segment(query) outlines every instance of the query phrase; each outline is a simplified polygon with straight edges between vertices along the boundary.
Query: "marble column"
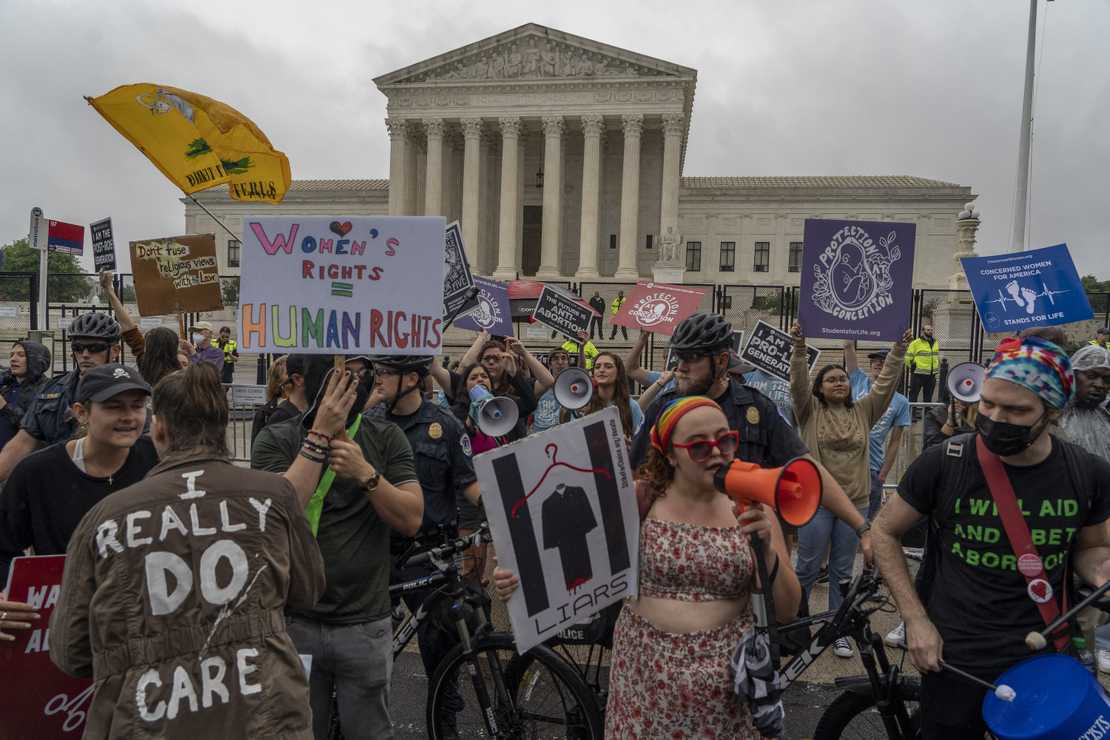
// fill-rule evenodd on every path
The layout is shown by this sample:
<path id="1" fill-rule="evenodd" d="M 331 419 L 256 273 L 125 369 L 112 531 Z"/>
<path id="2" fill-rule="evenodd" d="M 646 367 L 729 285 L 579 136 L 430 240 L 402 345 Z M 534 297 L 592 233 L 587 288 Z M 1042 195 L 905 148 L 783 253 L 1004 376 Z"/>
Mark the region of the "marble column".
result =
<path id="1" fill-rule="evenodd" d="M 408 151 L 408 135 L 406 123 L 403 119 L 395 118 L 385 119 L 390 141 L 390 165 L 389 174 L 390 178 L 388 208 L 388 215 L 393 216 L 405 214 L 405 194 L 406 190 L 405 167 L 406 157 L 410 155 Z"/>
<path id="2" fill-rule="evenodd" d="M 517 212 L 519 208 L 518 185 L 520 121 L 519 117 L 504 117 L 499 119 L 502 137 L 498 251 L 498 262 L 493 277 L 500 280 L 514 280 L 520 267 L 517 260 Z"/>
<path id="3" fill-rule="evenodd" d="M 563 116 L 545 116 L 542 121 L 545 143 L 543 166 L 543 194 L 541 260 L 536 277 L 550 279 L 560 277 L 559 248 L 561 243 L 562 165 L 562 138 L 564 123 Z"/>
<path id="4" fill-rule="evenodd" d="M 424 119 L 423 123 L 426 134 L 427 145 L 424 209 L 425 215 L 443 215 L 443 146 L 444 124 L 442 118 Z"/>
<path id="5" fill-rule="evenodd" d="M 596 114 L 582 115 L 584 142 L 579 265 L 575 277 L 581 279 L 598 278 L 598 249 L 599 203 L 601 146 L 601 135 L 604 124 L 602 115 Z"/>
<path id="6" fill-rule="evenodd" d="M 680 165 L 681 143 L 685 125 L 685 116 L 680 113 L 663 114 L 664 146 L 663 151 L 662 194 L 661 198 L 659 239 L 660 243 L 660 261 L 668 261 L 668 256 L 661 246 L 665 243 L 676 252 L 670 256 L 670 261 L 680 261 L 681 252 L 680 235 L 678 229 L 678 198 L 680 183 Z"/>
<path id="7" fill-rule="evenodd" d="M 406 215 L 418 215 L 419 188 L 419 176 L 418 165 L 419 157 L 422 147 L 422 138 L 419 130 L 408 125 L 405 129 L 407 135 L 404 162 L 404 176 L 402 182 L 403 189 L 402 196 L 402 213 Z"/>
<path id="8" fill-rule="evenodd" d="M 461 229 L 467 256 L 473 270 L 478 271 L 477 250 L 479 239 L 479 210 L 481 183 L 480 174 L 482 121 L 478 118 L 466 118 L 461 121 L 464 139 L 464 160 L 463 165 Z"/>
<path id="9" fill-rule="evenodd" d="M 624 140 L 622 174 L 618 268 L 613 277 L 621 279 L 636 279 L 639 275 L 637 261 L 640 177 L 640 157 L 643 116 L 639 114 L 627 114 L 622 117 Z"/>

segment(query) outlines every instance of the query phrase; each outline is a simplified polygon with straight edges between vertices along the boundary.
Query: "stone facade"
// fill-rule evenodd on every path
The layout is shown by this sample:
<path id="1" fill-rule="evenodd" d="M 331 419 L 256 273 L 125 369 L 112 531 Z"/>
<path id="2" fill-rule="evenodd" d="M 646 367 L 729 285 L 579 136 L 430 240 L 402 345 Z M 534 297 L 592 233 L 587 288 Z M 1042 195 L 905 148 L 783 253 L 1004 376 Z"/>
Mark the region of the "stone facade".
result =
<path id="1" fill-rule="evenodd" d="M 373 80 L 388 100 L 385 127 L 390 143 L 389 180 L 295 180 L 284 202 L 266 212 L 339 215 L 441 215 L 460 222 L 471 263 L 478 272 L 504 279 L 531 275 L 542 279 L 631 281 L 643 278 L 748 284 L 798 284 L 796 253 L 805 217 L 911 221 L 917 224 L 915 283 L 920 287 L 947 288 L 958 243 L 957 217 L 974 195 L 967 186 L 915 177 L 682 177 L 697 75 L 695 70 L 530 23 Z M 198 207 L 186 202 L 186 231 L 218 233 L 221 273 L 235 274 L 233 246 Z M 242 228 L 242 218 L 258 206 L 239 206 L 220 191 L 209 191 L 197 197 L 235 232 Z"/>

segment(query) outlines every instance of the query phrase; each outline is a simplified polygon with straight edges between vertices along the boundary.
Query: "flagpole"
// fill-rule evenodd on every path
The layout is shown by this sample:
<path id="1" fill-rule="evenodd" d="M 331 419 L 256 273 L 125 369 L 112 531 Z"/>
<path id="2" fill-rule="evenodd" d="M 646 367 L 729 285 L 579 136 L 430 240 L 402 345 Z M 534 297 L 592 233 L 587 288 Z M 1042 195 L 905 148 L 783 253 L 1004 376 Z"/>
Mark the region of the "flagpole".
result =
<path id="1" fill-rule="evenodd" d="M 241 236 L 233 232 L 216 216 L 193 196 L 192 194 L 186 193 L 188 198 L 211 218 L 222 228 L 227 232 L 232 239 L 239 240 Z"/>
<path id="2" fill-rule="evenodd" d="M 1021 128 L 1019 146 L 1014 218 L 1012 230 L 1012 250 L 1023 251 L 1027 248 L 1026 239 L 1026 220 L 1030 163 L 1030 149 L 1032 114 L 1031 108 L 1034 85 L 1034 64 L 1037 0 L 1030 0 L 1029 18 Z"/>

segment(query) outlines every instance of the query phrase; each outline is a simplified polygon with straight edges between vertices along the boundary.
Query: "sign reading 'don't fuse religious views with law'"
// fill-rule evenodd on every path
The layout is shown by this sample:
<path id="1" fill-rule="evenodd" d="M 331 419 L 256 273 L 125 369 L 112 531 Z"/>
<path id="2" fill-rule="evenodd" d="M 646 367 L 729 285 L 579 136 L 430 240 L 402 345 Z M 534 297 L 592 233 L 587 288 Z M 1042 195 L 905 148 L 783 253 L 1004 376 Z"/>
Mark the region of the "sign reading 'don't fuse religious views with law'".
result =
<path id="1" fill-rule="evenodd" d="M 444 283 L 445 221 L 440 217 L 341 217 L 249 216 L 244 218 L 241 258 L 239 350 L 268 352 L 322 354 L 440 354 Z"/>
<path id="2" fill-rule="evenodd" d="M 218 310 L 223 308 L 213 234 L 193 234 L 142 241 L 130 242 L 130 253 L 138 308 L 141 316 L 155 316 L 179 313 Z"/>

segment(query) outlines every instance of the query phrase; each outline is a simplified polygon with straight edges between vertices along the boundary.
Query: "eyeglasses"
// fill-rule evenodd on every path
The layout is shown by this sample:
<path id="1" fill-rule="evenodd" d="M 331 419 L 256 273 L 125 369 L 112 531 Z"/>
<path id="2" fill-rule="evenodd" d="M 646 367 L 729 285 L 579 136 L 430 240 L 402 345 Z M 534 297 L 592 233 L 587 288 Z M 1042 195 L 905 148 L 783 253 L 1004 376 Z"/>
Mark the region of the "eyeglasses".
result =
<path id="1" fill-rule="evenodd" d="M 692 363 L 697 361 L 704 357 L 708 357 L 712 356 L 712 353 L 701 351 L 682 351 L 680 352 L 675 352 L 674 355 L 675 359 L 679 362 L 683 362 Z"/>
<path id="2" fill-rule="evenodd" d="M 106 343 L 94 343 L 72 342 L 70 346 L 73 353 L 78 354 L 85 352 L 95 354 L 108 351 L 110 345 Z"/>
<path id="3" fill-rule="evenodd" d="M 724 457 L 729 457 L 735 453 L 739 444 L 739 432 L 734 430 L 723 434 L 715 440 L 699 440 L 687 443 L 672 442 L 673 447 L 687 450 L 690 457 L 694 462 L 703 462 L 711 456 L 714 448 L 718 449 Z"/>

